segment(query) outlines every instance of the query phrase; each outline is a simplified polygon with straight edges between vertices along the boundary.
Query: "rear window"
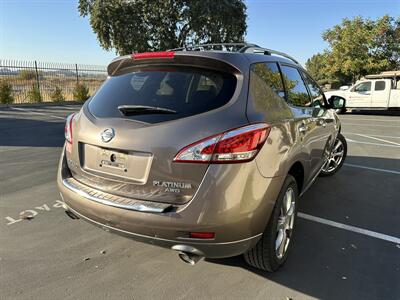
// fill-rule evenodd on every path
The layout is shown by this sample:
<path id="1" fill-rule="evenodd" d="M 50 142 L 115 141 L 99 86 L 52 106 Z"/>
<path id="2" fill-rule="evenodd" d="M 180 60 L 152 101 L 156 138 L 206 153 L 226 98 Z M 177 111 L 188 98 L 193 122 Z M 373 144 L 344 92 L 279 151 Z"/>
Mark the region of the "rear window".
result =
<path id="1" fill-rule="evenodd" d="M 385 90 L 385 81 L 376 81 L 375 84 L 375 91 L 380 91 Z"/>
<path id="2" fill-rule="evenodd" d="M 114 77 L 110 77 L 106 81 L 90 101 L 89 106 L 91 113 L 97 117 L 104 118 L 111 118 L 120 117 L 132 119 L 150 123 L 154 123 L 172 120 L 202 113 L 218 108 L 224 105 L 232 98 L 236 85 L 236 77 L 232 74 L 228 74 L 198 69 L 169 68 L 167 69 L 158 69 L 142 70 Z M 176 111 L 176 114 L 165 114 L 149 113 L 143 114 L 123 115 L 117 107 L 122 105 L 138 105 L 163 108 Z"/>

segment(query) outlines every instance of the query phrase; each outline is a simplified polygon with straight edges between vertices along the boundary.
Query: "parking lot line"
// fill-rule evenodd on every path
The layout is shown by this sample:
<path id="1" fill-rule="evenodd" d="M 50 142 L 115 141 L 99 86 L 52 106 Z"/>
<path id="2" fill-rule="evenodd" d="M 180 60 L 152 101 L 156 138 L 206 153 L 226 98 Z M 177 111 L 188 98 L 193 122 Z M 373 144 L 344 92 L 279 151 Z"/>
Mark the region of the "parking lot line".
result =
<path id="1" fill-rule="evenodd" d="M 61 106 L 49 106 L 47 107 L 51 109 L 55 108 L 53 109 L 69 110 L 76 110 L 78 107 L 78 109 L 82 106 L 80 105 L 76 105 L 75 107 Z"/>
<path id="2" fill-rule="evenodd" d="M 356 134 L 359 136 L 365 137 L 367 138 L 376 140 L 384 142 L 391 144 L 397 145 L 400 146 L 400 143 L 398 143 L 394 142 L 379 138 L 363 134 Z"/>
<path id="3" fill-rule="evenodd" d="M 358 120 L 365 121 L 363 120 L 367 121 L 371 121 L 386 122 L 395 122 L 399 120 L 390 120 L 374 119 L 358 118 L 341 118 L 342 122 L 344 120 L 351 120 L 360 121 Z"/>
<path id="4" fill-rule="evenodd" d="M 34 111 L 21 108 L 14 107 L 10 107 L 11 109 L 19 111 L 23 111 L 29 113 L 38 115 L 42 115 L 54 118 L 65 120 L 67 118 L 63 117 L 57 116 L 44 113 Z"/>
<path id="5" fill-rule="evenodd" d="M 371 145 L 387 147 L 400 147 L 400 146 L 394 145 L 385 144 L 379 143 L 366 142 L 358 141 L 347 138 L 346 141 L 352 143 L 364 144 Z"/>
<path id="6" fill-rule="evenodd" d="M 299 212 L 298 213 L 298 217 L 308 220 L 334 227 L 353 232 L 361 234 L 379 239 L 398 244 L 400 244 L 400 238 L 395 237 L 365 229 L 345 224 L 314 216 Z"/>
<path id="7" fill-rule="evenodd" d="M 351 167 L 364 169 L 376 171 L 388 173 L 399 175 L 400 175 L 400 171 L 391 170 L 378 168 L 362 166 L 363 165 L 352 164 L 348 163 L 344 163 L 345 166 Z"/>
<path id="8" fill-rule="evenodd" d="M 351 125 L 356 126 L 373 127 L 388 127 L 399 128 L 400 126 L 400 125 L 390 125 L 374 124 L 368 124 L 352 123 L 347 123 L 342 121 L 344 120 L 341 120 L 343 125 Z"/>
<path id="9" fill-rule="evenodd" d="M 393 136 L 383 135 L 369 134 L 369 136 L 379 137 L 388 138 L 400 139 L 400 136 Z M 343 132 L 344 135 L 350 134 L 351 135 L 359 135 L 359 133 L 349 132 Z"/>

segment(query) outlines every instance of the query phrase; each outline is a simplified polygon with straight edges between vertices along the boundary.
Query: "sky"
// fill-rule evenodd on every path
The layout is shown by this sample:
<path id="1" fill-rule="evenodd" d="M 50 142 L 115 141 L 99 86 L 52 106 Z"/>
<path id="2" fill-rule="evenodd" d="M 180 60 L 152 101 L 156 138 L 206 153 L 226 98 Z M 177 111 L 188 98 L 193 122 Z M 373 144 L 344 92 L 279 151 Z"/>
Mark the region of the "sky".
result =
<path id="1" fill-rule="evenodd" d="M 91 28 L 87 18 L 80 17 L 77 8 L 77 0 L 0 0 L 0 59 L 31 60 L 50 62 L 77 63 L 84 64 L 106 65 L 117 55 L 112 51 L 106 51 L 101 48 Z M 357 16 L 367 17 L 375 19 L 386 14 L 396 17 L 400 16 L 400 0 L 247 0 L 248 26 L 246 40 L 261 46 L 285 52 L 295 57 L 303 64 L 311 56 L 327 47 L 321 36 L 322 32 L 341 22 L 344 17 L 351 18 Z"/>

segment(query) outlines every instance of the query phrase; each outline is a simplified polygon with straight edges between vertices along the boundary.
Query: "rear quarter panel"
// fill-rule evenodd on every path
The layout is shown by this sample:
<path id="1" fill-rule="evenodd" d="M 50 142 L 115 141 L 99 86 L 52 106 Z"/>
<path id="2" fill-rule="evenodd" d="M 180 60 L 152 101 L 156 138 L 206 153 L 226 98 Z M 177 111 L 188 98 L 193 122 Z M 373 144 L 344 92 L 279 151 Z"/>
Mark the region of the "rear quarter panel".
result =
<path id="1" fill-rule="evenodd" d="M 307 161 L 307 157 L 302 151 L 302 147 L 296 129 L 296 123 L 292 109 L 283 98 L 271 94 L 270 91 L 263 91 L 264 96 L 256 97 L 260 87 L 252 89 L 255 94 L 253 99 L 251 92 L 248 93 L 247 116 L 250 123 L 265 122 L 271 126 L 271 130 L 267 139 L 264 145 L 257 156 L 256 160 L 260 173 L 265 177 L 269 177 L 286 176 L 290 168 L 294 162 L 298 161 L 302 162 L 304 170 L 307 175 L 307 163 L 303 163 Z M 249 86 L 249 90 L 253 87 Z"/>

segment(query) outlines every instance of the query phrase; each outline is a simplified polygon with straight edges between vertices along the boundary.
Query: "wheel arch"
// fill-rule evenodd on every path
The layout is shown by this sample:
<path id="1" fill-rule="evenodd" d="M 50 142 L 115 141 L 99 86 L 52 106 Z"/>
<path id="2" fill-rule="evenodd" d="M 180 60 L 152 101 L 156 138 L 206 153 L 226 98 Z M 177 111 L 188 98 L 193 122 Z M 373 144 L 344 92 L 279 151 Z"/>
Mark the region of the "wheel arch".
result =
<path id="1" fill-rule="evenodd" d="M 300 194 L 304 186 L 304 168 L 303 164 L 299 161 L 295 161 L 297 162 L 293 163 L 288 172 L 288 174 L 289 174 L 295 178 L 297 185 L 299 194 Z"/>

